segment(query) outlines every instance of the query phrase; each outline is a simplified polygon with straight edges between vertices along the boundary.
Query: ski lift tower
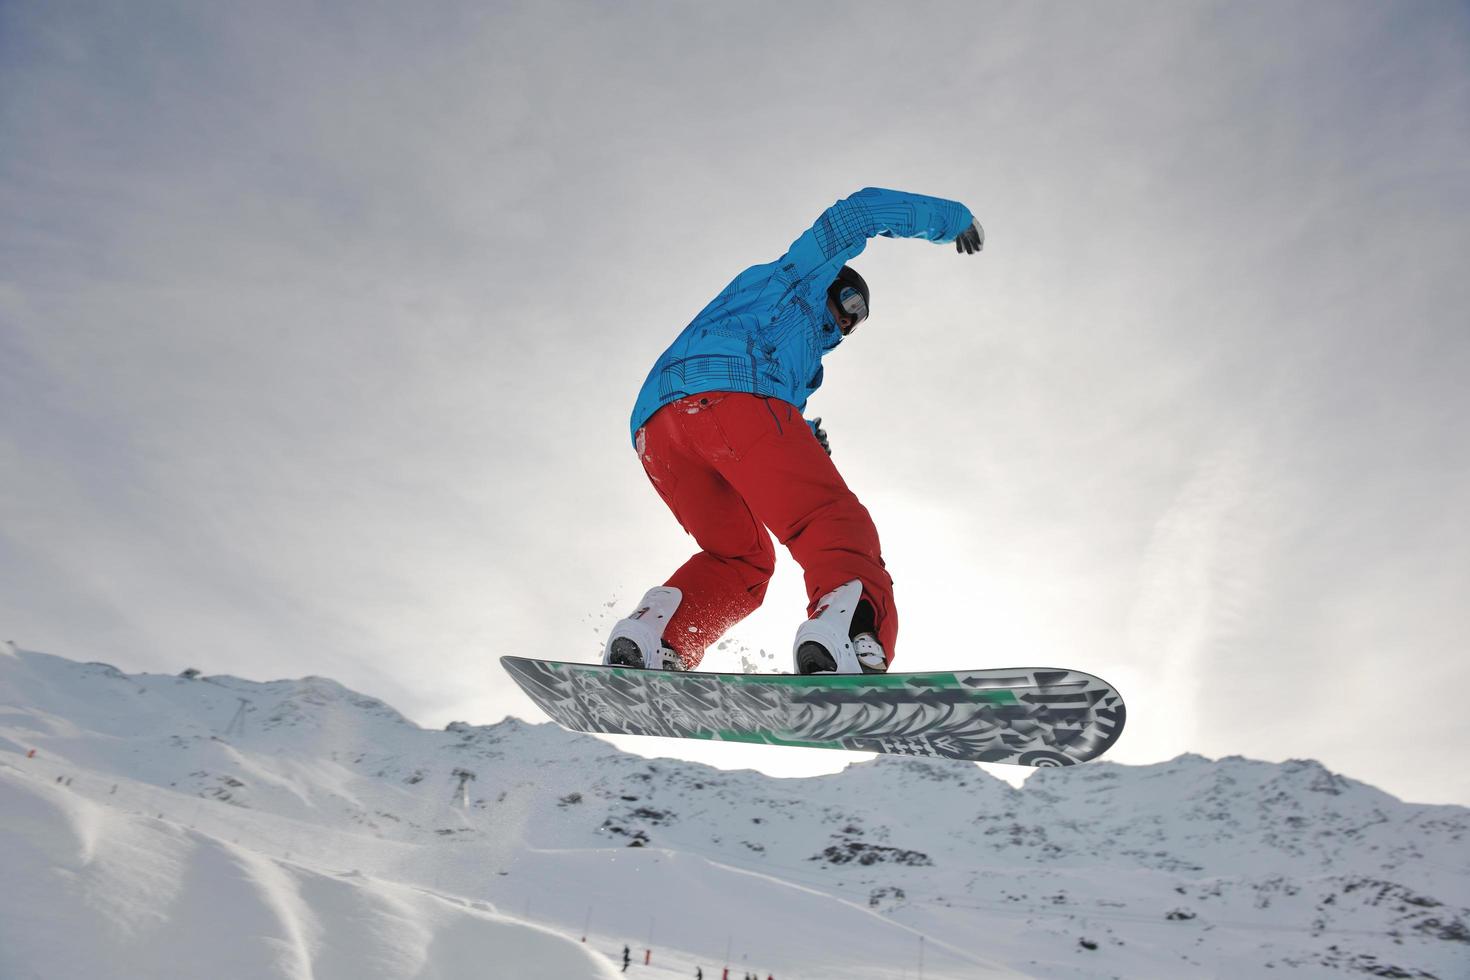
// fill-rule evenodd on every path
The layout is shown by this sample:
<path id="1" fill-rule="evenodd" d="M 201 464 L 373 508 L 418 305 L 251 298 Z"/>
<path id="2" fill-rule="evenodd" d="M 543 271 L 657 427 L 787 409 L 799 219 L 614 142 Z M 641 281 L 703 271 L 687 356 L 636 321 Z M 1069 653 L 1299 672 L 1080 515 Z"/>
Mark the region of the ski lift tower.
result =
<path id="1" fill-rule="evenodd" d="M 467 786 L 469 782 L 477 778 L 473 772 L 461 768 L 457 768 L 453 771 L 453 775 L 458 777 L 459 781 L 454 794 L 461 806 L 467 809 L 469 804 Z"/>
<path id="2" fill-rule="evenodd" d="M 250 699 L 236 696 L 239 703 L 237 710 L 224 731 L 223 735 L 239 734 L 242 738 L 245 734 L 246 712 L 252 703 Z"/>

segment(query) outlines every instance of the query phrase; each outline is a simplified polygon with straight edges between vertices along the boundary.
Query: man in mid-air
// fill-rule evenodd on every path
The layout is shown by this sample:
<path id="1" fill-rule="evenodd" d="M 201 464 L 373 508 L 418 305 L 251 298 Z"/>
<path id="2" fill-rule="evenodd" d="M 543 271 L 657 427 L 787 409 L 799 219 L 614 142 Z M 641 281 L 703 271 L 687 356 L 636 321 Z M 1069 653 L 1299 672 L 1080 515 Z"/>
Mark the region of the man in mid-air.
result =
<path id="1" fill-rule="evenodd" d="M 983 248 L 983 231 L 965 205 L 949 200 L 869 187 L 829 207 L 778 260 L 744 270 L 689 324 L 655 363 L 638 396 L 631 420 L 634 446 L 651 483 L 700 550 L 615 625 L 605 647 L 603 663 L 655 669 L 695 669 L 709 646 L 761 604 L 776 563 L 771 531 L 803 568 L 809 605 L 793 645 L 796 672 L 886 672 L 893 659 L 898 627 L 893 591 L 872 517 L 837 472 L 820 419 L 803 419 L 807 399 L 823 382 L 822 359 L 869 317 L 869 291 L 864 279 L 847 264 L 876 236 L 954 243 L 961 254 L 975 254 Z"/>

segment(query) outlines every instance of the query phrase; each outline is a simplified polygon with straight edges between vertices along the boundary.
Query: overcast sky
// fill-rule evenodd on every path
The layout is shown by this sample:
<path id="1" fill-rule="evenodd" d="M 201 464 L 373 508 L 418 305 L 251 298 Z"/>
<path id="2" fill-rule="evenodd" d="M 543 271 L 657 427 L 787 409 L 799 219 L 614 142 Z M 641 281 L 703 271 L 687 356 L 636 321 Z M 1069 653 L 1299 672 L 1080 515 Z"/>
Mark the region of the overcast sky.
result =
<path id="1" fill-rule="evenodd" d="M 837 464 L 878 521 L 902 616 L 898 669 L 1064 665 L 1101 674 L 1126 693 L 1129 729 L 1109 758 L 1137 764 L 1181 753 L 1313 758 L 1414 801 L 1470 803 L 1470 432 L 1470 9 L 1463 3 L 550 3 L 79 3 L 0 0 L 0 633 L 26 647 L 137 671 L 201 670 L 262 679 L 319 673 L 386 700 L 423 725 L 541 716 L 497 666 L 502 653 L 594 661 L 607 627 L 694 548 L 649 487 L 628 443 L 627 415 L 651 362 L 737 271 L 775 258 L 834 200 L 870 184 L 962 200 L 987 228 L 980 258 L 918 241 L 875 240 L 855 263 L 872 287 L 874 317 L 833 356 L 808 414 L 823 416 Z M 704 666 L 790 670 L 790 640 L 805 610 L 800 573 L 785 553 L 766 603 Z M 838 753 L 624 739 L 622 746 L 788 775 L 832 770 L 852 758 Z"/>

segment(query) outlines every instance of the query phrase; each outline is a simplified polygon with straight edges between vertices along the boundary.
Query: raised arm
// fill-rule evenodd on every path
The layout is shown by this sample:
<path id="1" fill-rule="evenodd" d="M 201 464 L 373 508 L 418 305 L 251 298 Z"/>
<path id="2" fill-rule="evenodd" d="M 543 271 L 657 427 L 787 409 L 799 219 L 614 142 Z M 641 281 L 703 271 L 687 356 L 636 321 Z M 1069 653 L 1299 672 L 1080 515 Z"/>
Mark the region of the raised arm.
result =
<path id="1" fill-rule="evenodd" d="M 789 273 L 788 280 L 799 280 L 806 284 L 813 299 L 821 295 L 845 263 L 862 252 L 871 237 L 917 238 L 943 244 L 962 238 L 973 246 L 965 251 L 978 250 L 981 234 L 969 209 L 958 202 L 929 196 L 877 188 L 866 188 L 830 206 L 790 247 L 777 263 Z"/>

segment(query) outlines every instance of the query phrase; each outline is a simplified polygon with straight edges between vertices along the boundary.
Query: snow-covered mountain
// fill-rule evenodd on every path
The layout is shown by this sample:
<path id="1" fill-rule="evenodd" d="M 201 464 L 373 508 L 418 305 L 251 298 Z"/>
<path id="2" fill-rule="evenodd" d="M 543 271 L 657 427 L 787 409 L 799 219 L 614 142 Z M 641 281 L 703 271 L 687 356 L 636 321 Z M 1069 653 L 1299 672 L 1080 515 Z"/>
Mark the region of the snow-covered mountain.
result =
<path id="1" fill-rule="evenodd" d="M 424 731 L 381 702 L 322 678 L 260 683 L 229 677 L 136 675 L 23 650 L 0 651 L 0 977 L 597 977 L 618 975 L 627 944 L 631 975 L 730 977 L 824 978 L 1127 977 L 1470 977 L 1470 809 L 1410 804 L 1303 759 L 1279 764 L 1188 755 L 1149 767 L 1102 763 L 1036 772 L 1019 791 L 969 764 L 881 757 L 828 776 L 788 779 L 630 755 L 592 737 L 516 720 Z"/>

